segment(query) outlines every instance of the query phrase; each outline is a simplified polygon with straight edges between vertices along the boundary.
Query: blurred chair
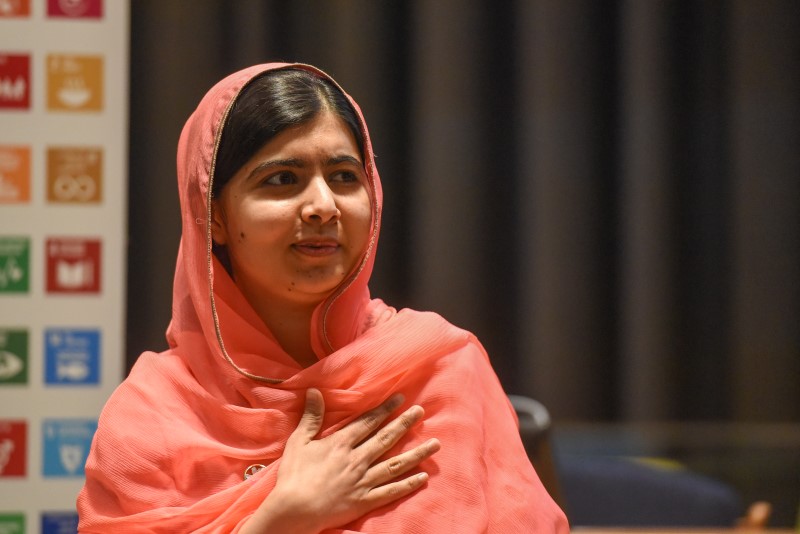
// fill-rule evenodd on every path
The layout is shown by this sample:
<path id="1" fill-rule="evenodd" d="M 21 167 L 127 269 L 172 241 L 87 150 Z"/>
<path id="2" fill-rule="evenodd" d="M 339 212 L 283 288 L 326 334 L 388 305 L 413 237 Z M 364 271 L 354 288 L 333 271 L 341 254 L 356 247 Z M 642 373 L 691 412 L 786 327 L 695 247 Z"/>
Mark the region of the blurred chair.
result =
<path id="1" fill-rule="evenodd" d="M 554 500 L 566 513 L 571 526 L 614 527 L 735 527 L 755 530 L 765 528 L 770 515 L 770 504 L 758 501 L 745 509 L 737 492 L 727 484 L 691 471 L 671 462 L 650 459 L 613 457 L 596 455 L 586 456 L 554 455 L 551 439 L 551 418 L 545 406 L 532 398 L 518 395 L 507 395 L 519 418 L 520 433 L 524 447 L 544 486 Z"/>
<path id="2" fill-rule="evenodd" d="M 531 398 L 518 395 L 507 395 L 519 418 L 520 435 L 527 454 L 545 488 L 556 503 L 566 512 L 558 478 L 558 471 L 555 464 L 550 438 L 551 419 L 548 411 L 544 405 Z"/>
<path id="3" fill-rule="evenodd" d="M 726 484 L 683 468 L 670 467 L 662 463 L 629 458 L 594 456 L 559 456 L 559 476 L 570 513 L 570 524 L 574 526 L 659 527 L 733 527 L 745 513 L 741 499 L 737 492 Z"/>

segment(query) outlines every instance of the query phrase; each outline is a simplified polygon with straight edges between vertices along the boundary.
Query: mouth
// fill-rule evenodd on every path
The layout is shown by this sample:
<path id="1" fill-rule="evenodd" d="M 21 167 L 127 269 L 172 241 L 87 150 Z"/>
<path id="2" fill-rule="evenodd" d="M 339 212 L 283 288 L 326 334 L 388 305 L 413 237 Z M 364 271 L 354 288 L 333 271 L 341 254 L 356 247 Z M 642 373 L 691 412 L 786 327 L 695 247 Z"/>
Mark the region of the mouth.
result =
<path id="1" fill-rule="evenodd" d="M 328 239 L 321 239 L 319 240 L 306 240 L 293 244 L 292 247 L 295 251 L 308 256 L 319 257 L 335 254 L 339 250 L 340 246 L 337 241 Z"/>

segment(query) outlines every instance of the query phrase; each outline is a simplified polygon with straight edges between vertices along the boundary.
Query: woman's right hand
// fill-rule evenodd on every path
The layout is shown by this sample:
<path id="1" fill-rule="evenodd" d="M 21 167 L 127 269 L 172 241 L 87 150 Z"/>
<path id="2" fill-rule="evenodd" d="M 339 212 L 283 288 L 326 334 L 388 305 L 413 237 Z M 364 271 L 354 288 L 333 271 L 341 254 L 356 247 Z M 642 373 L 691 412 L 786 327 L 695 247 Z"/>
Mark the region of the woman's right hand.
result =
<path id="1" fill-rule="evenodd" d="M 324 401 L 320 391 L 312 388 L 307 391 L 305 411 L 297 428 L 288 439 L 278 471 L 276 486 L 241 531 L 249 532 L 317 533 L 324 529 L 342 526 L 378 508 L 401 498 L 420 488 L 428 478 L 426 472 L 398 479 L 440 449 L 438 440 L 432 439 L 396 456 L 377 462 L 380 457 L 393 447 L 425 413 L 420 406 L 413 406 L 384 426 L 380 426 L 403 401 L 402 395 L 395 395 L 376 408 L 367 412 L 340 430 L 322 439 L 315 439 L 322 426 L 324 411 Z"/>

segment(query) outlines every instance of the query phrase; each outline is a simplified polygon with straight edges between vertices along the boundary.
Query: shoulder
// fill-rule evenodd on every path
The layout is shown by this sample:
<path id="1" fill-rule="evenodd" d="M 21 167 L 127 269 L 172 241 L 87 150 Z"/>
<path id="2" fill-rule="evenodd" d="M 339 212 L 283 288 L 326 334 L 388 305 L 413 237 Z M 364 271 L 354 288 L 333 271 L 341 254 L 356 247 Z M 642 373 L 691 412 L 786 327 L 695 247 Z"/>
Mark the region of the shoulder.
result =
<path id="1" fill-rule="evenodd" d="M 151 422 L 160 418 L 161 414 L 169 413 L 171 407 L 177 404 L 185 405 L 185 392 L 195 390 L 191 386 L 194 379 L 181 358 L 168 351 L 161 353 L 146 352 L 140 355 L 128 375 L 113 392 L 107 401 L 101 413 L 99 424 L 100 428 L 107 429 L 135 428 L 145 421 Z"/>
<path id="2" fill-rule="evenodd" d="M 461 350 L 457 351 L 463 356 L 471 356 L 488 361 L 488 356 L 484 347 L 475 334 L 450 322 L 440 314 L 430 311 L 422 311 L 406 308 L 397 313 L 398 320 L 402 320 L 412 329 L 422 329 L 433 332 L 435 336 L 454 341 Z"/>
<path id="3" fill-rule="evenodd" d="M 488 375 L 495 382 L 496 377 L 488 354 L 483 345 L 474 333 L 453 324 L 436 312 L 414 310 L 407 307 L 395 313 L 385 325 L 386 330 L 395 340 L 399 340 L 410 350 L 416 349 L 439 353 L 447 362 L 445 367 L 450 374 L 461 372 Z"/>

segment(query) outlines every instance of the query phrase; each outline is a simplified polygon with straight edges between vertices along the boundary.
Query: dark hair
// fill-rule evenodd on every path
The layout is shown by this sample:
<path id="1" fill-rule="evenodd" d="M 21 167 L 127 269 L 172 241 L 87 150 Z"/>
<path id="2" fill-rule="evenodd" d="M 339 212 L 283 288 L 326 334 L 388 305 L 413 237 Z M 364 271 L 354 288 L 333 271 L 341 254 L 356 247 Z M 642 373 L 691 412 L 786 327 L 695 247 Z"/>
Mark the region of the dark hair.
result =
<path id="1" fill-rule="evenodd" d="M 342 91 L 330 81 L 306 70 L 289 68 L 265 72 L 249 82 L 240 93 L 230 112 L 224 125 L 216 159 L 212 189 L 212 197 L 216 198 L 235 173 L 264 145 L 288 127 L 305 123 L 313 119 L 325 108 L 337 114 L 352 131 L 363 159 L 364 141 L 356 112 Z"/>

